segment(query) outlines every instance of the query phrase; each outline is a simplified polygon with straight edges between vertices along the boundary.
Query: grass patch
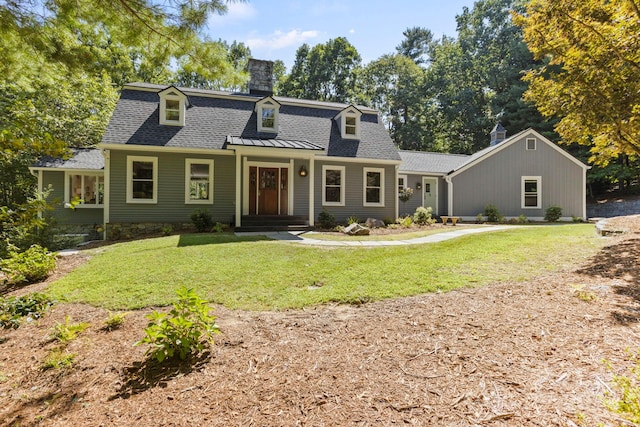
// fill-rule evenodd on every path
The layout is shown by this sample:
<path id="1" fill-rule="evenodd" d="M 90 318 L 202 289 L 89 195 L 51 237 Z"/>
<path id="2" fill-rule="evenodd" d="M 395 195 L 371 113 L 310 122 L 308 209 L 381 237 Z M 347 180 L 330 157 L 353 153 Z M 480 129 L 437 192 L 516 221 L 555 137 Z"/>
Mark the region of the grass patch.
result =
<path id="1" fill-rule="evenodd" d="M 65 277 L 50 285 L 50 295 L 62 300 L 87 303 L 113 310 L 124 310 L 171 304 L 175 298 L 175 290 L 184 285 L 192 287 L 207 300 L 233 308 L 258 310 L 295 308 L 331 302 L 354 303 L 483 285 L 497 281 L 520 281 L 579 262 L 596 253 L 600 245 L 591 224 L 526 227 L 463 237 L 435 244 L 364 248 L 342 247 L 315 247 L 256 238 L 199 234 L 163 237 L 118 244 L 105 248 L 88 262 Z"/>

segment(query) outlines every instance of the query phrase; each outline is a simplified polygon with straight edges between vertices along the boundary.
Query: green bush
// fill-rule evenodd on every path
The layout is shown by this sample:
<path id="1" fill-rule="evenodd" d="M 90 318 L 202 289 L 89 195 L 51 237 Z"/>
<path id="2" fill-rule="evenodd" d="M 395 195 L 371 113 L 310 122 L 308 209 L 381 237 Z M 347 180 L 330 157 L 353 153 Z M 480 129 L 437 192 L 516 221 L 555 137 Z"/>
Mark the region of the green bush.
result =
<path id="1" fill-rule="evenodd" d="M 62 344 L 66 344 L 76 339 L 78 335 L 90 326 L 90 324 L 85 322 L 75 323 L 71 323 L 71 317 L 67 315 L 65 318 L 65 322 L 63 323 L 56 322 L 56 325 L 52 329 L 52 338 L 58 341 Z"/>
<path id="2" fill-rule="evenodd" d="M 347 218 L 347 223 L 348 225 L 355 224 L 359 224 L 361 219 L 356 216 L 351 216 Z"/>
<path id="3" fill-rule="evenodd" d="M 319 213 L 318 218 L 318 222 L 321 228 L 326 229 L 332 229 L 335 225 L 335 216 L 330 212 L 323 208 L 322 212 Z"/>
<path id="4" fill-rule="evenodd" d="M 640 424 L 640 355 L 631 356 L 632 360 L 635 364 L 631 371 L 629 376 L 613 374 L 613 378 L 614 388 L 618 391 L 614 397 L 610 392 L 604 402 L 606 407 L 610 410 L 618 414 L 624 419 L 629 421 L 636 425 Z M 609 364 L 608 368 L 611 372 L 614 368 Z"/>
<path id="5" fill-rule="evenodd" d="M 432 208 L 430 207 L 425 208 L 421 206 L 417 208 L 413 216 L 413 222 L 419 225 L 430 225 L 435 224 L 436 220 L 432 218 Z"/>
<path id="6" fill-rule="evenodd" d="M 116 313 L 109 313 L 108 317 L 104 322 L 104 330 L 108 331 L 112 331 L 118 329 L 124 325 L 127 314 L 128 313 L 118 312 Z"/>
<path id="7" fill-rule="evenodd" d="M 150 321 L 145 331 L 146 336 L 134 345 L 147 344 L 152 346 L 147 352 L 159 362 L 178 356 L 182 361 L 189 355 L 201 353 L 206 345 L 213 345 L 213 334 L 219 333 L 219 329 L 215 321 L 216 317 L 210 314 L 212 308 L 191 289 L 183 287 L 176 291 L 179 300 L 173 305 L 173 309 L 167 314 L 154 311 L 154 312 L 146 316 Z"/>
<path id="8" fill-rule="evenodd" d="M 476 216 L 476 223 L 480 224 L 484 222 L 484 217 L 482 213 L 478 213 Z"/>
<path id="9" fill-rule="evenodd" d="M 408 228 L 412 226 L 413 222 L 413 220 L 412 216 L 408 215 L 403 217 L 399 217 L 396 221 L 397 224 L 404 228 Z"/>
<path id="10" fill-rule="evenodd" d="M 23 319 L 33 320 L 40 318 L 43 312 L 53 305 L 53 301 L 46 295 L 39 293 L 32 293 L 21 297 L 12 296 L 7 298 L 0 297 L 0 326 L 4 328 L 18 328 Z"/>
<path id="11" fill-rule="evenodd" d="M 484 212 L 484 216 L 486 216 L 488 222 L 500 222 L 502 221 L 504 217 L 503 216 L 495 205 L 490 204 L 485 206 Z"/>
<path id="12" fill-rule="evenodd" d="M 191 216 L 191 220 L 195 227 L 198 232 L 203 232 L 210 231 L 213 225 L 213 223 L 211 215 L 207 209 L 200 209 L 193 212 Z"/>
<path id="13" fill-rule="evenodd" d="M 7 277 L 6 281 L 10 284 L 25 283 L 34 283 L 45 279 L 54 270 L 56 265 L 55 254 L 38 245 L 33 245 L 24 252 L 19 252 L 16 247 L 9 249 L 9 257 L 0 261 L 0 269 Z"/>
<path id="14" fill-rule="evenodd" d="M 528 223 L 528 219 L 526 215 L 522 214 L 518 216 L 517 222 L 520 224 L 524 224 Z"/>
<path id="15" fill-rule="evenodd" d="M 562 211 L 561 207 L 554 205 L 546 209 L 544 219 L 549 222 L 556 222 L 560 219 L 562 215 Z"/>

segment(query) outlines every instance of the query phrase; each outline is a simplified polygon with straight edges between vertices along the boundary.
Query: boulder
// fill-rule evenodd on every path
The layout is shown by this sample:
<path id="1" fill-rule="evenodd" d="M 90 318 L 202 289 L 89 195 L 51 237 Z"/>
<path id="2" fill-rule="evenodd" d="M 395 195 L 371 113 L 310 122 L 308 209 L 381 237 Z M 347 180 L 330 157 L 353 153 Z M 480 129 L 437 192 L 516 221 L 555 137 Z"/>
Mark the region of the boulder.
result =
<path id="1" fill-rule="evenodd" d="M 344 233 L 350 235 L 369 235 L 370 233 L 370 229 L 366 227 L 361 226 L 360 224 L 354 223 L 344 228 Z"/>
<path id="2" fill-rule="evenodd" d="M 385 225 L 384 221 L 374 218 L 367 218 L 365 224 L 367 227 L 372 228 L 378 228 L 385 227 Z"/>

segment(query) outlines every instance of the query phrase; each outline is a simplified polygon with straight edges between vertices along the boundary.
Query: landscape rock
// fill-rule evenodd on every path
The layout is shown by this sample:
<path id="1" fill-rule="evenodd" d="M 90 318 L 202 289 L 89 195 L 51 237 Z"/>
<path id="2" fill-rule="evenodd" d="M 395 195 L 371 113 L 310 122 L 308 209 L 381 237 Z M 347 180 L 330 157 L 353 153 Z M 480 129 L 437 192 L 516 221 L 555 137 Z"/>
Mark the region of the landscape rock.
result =
<path id="1" fill-rule="evenodd" d="M 365 235 L 369 235 L 370 233 L 370 229 L 361 225 L 357 223 L 353 223 L 346 227 L 345 226 L 344 233 L 346 234 L 356 236 Z"/>
<path id="2" fill-rule="evenodd" d="M 367 227 L 372 228 L 380 228 L 385 227 L 385 223 L 382 220 L 374 218 L 367 218 L 365 224 Z"/>

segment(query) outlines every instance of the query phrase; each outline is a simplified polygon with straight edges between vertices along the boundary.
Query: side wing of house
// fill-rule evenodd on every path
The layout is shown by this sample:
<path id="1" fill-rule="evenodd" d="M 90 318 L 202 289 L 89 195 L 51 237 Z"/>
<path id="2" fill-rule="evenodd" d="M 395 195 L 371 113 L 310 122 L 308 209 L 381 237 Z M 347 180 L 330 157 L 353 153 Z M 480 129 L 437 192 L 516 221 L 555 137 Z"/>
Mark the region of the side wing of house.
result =
<path id="1" fill-rule="evenodd" d="M 471 219 L 482 213 L 487 205 L 495 205 L 501 214 L 508 218 L 524 215 L 531 220 L 543 220 L 546 209 L 553 205 L 561 207 L 564 221 L 575 217 L 586 218 L 586 166 L 534 130 L 526 130 L 472 156 L 469 162 L 463 165 L 447 176 L 449 191 L 449 214 Z"/>

